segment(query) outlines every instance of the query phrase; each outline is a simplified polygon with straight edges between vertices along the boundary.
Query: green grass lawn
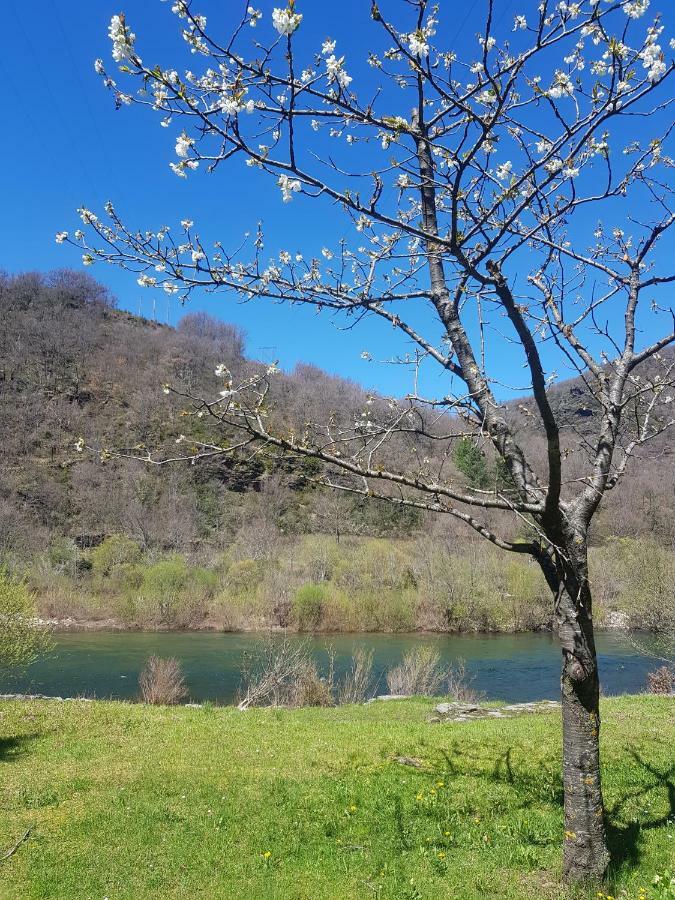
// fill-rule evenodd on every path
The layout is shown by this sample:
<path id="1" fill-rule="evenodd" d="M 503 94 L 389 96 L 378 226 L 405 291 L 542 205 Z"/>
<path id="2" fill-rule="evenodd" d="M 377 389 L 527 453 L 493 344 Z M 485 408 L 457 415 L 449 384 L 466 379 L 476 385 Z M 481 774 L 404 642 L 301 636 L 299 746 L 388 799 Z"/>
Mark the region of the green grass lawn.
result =
<path id="1" fill-rule="evenodd" d="M 163 708 L 108 702 L 0 702 L 0 856 L 30 827 L 30 837 L 0 867 L 0 898 L 15 898 L 251 898 L 407 898 L 531 898 L 596 897 L 596 890 L 567 892 L 559 885 L 562 835 L 559 714 L 553 712 L 518 719 L 449 724 L 428 724 L 432 701 L 414 700 L 331 709 L 251 710 L 242 714 L 231 708 Z M 614 862 L 605 892 L 616 897 L 669 897 L 651 884 L 655 875 L 675 866 L 675 711 L 672 699 L 645 696 L 604 700 L 604 781 Z M 396 755 L 422 759 L 421 770 L 399 764 Z"/>

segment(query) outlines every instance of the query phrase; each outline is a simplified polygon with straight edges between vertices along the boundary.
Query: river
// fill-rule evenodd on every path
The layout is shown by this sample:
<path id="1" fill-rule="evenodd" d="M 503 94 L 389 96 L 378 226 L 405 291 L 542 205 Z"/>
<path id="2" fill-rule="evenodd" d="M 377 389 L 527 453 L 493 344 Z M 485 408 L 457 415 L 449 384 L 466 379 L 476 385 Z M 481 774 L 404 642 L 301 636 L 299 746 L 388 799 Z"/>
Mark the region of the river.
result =
<path id="1" fill-rule="evenodd" d="M 79 632 L 56 634 L 53 652 L 17 677 L 0 677 L 0 693 L 18 692 L 65 696 L 128 699 L 137 697 L 139 673 L 150 654 L 175 657 L 182 663 L 192 701 L 233 702 L 240 684 L 242 669 L 254 659 L 267 638 L 259 634 L 183 632 Z M 385 671 L 399 662 L 406 651 L 422 644 L 434 646 L 448 664 L 463 658 L 473 688 L 489 699 L 515 702 L 558 697 L 560 652 L 556 640 L 549 634 L 531 633 L 511 635 L 351 635 L 291 636 L 288 640 L 307 640 L 323 669 L 327 663 L 329 646 L 333 649 L 336 675 L 343 673 L 356 646 L 372 649 L 377 693 L 387 693 Z M 632 693 L 645 689 L 647 672 L 659 664 L 632 648 L 624 633 L 601 632 L 597 638 L 602 688 L 605 694 Z"/>

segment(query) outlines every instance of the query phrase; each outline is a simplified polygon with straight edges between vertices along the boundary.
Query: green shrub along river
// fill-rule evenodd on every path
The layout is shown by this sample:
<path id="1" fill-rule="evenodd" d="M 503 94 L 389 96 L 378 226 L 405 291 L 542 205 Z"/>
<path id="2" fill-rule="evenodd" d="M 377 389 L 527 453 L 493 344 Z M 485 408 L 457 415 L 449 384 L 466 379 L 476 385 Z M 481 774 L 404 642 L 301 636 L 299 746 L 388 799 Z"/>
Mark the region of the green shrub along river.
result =
<path id="1" fill-rule="evenodd" d="M 552 608 L 550 593 L 536 564 L 481 543 L 444 543 L 423 537 L 403 539 L 346 537 L 339 541 L 329 535 L 298 535 L 266 543 L 264 533 L 236 544 L 225 553 L 205 548 L 196 556 L 145 552 L 126 535 L 111 535 L 95 548 L 80 551 L 72 541 L 56 540 L 43 557 L 13 567 L 26 574 L 43 617 L 96 622 L 113 620 L 120 625 L 145 628 L 210 628 L 230 630 L 282 628 L 298 631 L 359 632 L 507 632 L 536 630 L 550 625 Z M 610 538 L 590 551 L 595 623 L 599 628 L 618 617 L 633 629 L 660 627 L 666 620 L 675 621 L 675 555 L 651 540 Z"/>

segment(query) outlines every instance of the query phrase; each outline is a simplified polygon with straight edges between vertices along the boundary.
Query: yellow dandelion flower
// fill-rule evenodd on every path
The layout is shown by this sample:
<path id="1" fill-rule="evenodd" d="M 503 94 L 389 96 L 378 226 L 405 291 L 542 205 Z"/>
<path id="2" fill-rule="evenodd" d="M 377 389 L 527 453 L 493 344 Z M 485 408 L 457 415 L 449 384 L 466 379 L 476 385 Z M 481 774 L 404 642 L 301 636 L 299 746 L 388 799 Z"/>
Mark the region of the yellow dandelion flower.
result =
<path id="1" fill-rule="evenodd" d="M 436 786 L 440 788 L 444 787 L 444 781 L 440 780 L 436 782 Z"/>
<path id="2" fill-rule="evenodd" d="M 446 856 L 445 852 L 442 852 L 442 851 L 438 853 L 438 856 L 439 860 L 443 860 L 447 857 Z"/>
<path id="3" fill-rule="evenodd" d="M 267 850 L 262 854 L 263 858 L 263 859 L 268 860 L 270 859 L 272 854 L 271 851 Z"/>

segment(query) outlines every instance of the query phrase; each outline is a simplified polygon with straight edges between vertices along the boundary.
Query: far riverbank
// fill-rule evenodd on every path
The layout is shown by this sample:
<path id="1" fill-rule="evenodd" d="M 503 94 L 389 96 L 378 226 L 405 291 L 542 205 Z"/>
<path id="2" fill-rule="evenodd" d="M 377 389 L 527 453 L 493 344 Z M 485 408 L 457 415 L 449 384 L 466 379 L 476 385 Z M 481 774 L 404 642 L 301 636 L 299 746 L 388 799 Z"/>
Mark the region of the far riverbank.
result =
<path id="1" fill-rule="evenodd" d="M 35 619 L 35 625 L 47 626 L 56 633 L 93 632 L 143 632 L 147 633 L 166 632 L 209 632 L 255 634 L 306 634 L 330 636 L 336 634 L 348 635 L 364 633 L 390 635 L 396 634 L 441 635 L 496 635 L 536 633 L 551 633 L 552 629 L 548 624 L 534 629 L 504 628 L 464 628 L 432 629 L 419 628 L 409 632 L 400 630 L 378 629 L 366 632 L 344 628 L 301 628 L 292 624 L 287 626 L 269 625 L 262 622 L 241 623 L 234 627 L 229 627 L 221 622 L 209 620 L 177 626 L 168 624 L 150 625 L 111 618 L 103 619 L 77 619 L 72 617 L 56 618 L 40 618 Z M 603 624 L 595 631 L 627 632 L 631 631 L 629 617 L 625 613 L 615 612 L 609 614 Z"/>

